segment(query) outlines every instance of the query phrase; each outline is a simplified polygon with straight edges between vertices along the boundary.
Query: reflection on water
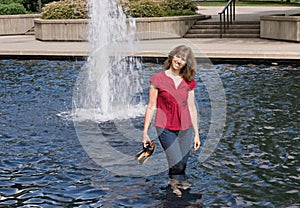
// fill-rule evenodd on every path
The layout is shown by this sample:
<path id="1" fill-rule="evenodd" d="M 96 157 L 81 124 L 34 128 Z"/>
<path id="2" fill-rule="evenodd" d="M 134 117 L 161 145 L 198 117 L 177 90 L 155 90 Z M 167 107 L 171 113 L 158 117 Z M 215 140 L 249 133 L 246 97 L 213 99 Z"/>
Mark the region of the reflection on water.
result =
<path id="1" fill-rule="evenodd" d="M 300 207 L 299 197 L 300 178 L 299 147 L 300 134 L 299 113 L 300 68 L 292 66 L 238 65 L 217 65 L 216 67 L 223 82 L 227 100 L 227 117 L 224 135 L 216 150 L 208 160 L 201 164 L 195 158 L 200 152 L 193 153 L 188 165 L 189 179 L 193 185 L 190 189 L 185 191 L 182 198 L 178 198 L 173 195 L 167 185 L 167 173 L 163 172 L 153 176 L 139 177 L 117 176 L 97 165 L 88 157 L 78 140 L 72 121 L 66 117 L 71 109 L 73 87 L 83 62 L 55 61 L 29 61 L 1 60 L 0 65 L 0 201 L 1 206 L 20 207 L 40 206 L 45 207 L 198 207 Z M 199 79 L 197 99 L 201 116 L 200 131 L 203 142 L 205 142 L 209 126 L 210 107 L 209 98 L 204 85 Z M 130 155 L 136 152 L 138 141 L 121 141 L 116 139 L 111 141 L 111 145 L 126 153 L 125 144 Z M 159 66 L 153 64 L 144 64 L 145 76 L 151 76 Z M 137 128 L 141 127 L 141 118 L 134 119 Z"/>

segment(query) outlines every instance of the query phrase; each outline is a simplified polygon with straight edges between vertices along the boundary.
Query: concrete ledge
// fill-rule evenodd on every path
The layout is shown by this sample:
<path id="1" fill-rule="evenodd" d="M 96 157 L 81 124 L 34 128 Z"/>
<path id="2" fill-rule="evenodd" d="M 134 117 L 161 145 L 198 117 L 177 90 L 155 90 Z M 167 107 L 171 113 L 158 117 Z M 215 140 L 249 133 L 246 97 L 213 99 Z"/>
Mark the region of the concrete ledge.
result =
<path id="1" fill-rule="evenodd" d="M 39 18 L 41 16 L 38 14 L 27 14 L 25 15 L 0 15 L 0 35 L 23 35 L 27 32 L 34 27 L 34 20 L 35 18 Z"/>
<path id="2" fill-rule="evenodd" d="M 181 38 L 177 39 L 163 39 L 139 41 L 135 53 L 136 56 L 149 57 L 157 58 L 155 57 L 165 56 L 173 49 L 175 45 L 187 44 L 193 47 L 195 55 L 198 58 L 205 56 L 208 58 L 227 59 L 255 59 L 292 60 L 300 62 L 300 56 L 299 43 L 283 41 L 277 41 L 257 38 L 245 39 L 225 38 L 221 39 L 209 38 L 193 38 L 189 39 Z M 77 42 L 39 41 L 32 35 L 21 35 L 17 36 L 0 36 L 0 56 L 21 56 L 26 58 L 31 56 L 36 57 L 38 56 L 43 57 L 86 57 L 90 54 L 91 46 L 89 42 Z M 124 42 L 125 46 L 120 46 L 120 53 L 125 56 L 132 56 L 132 50 L 130 50 Z"/>
<path id="3" fill-rule="evenodd" d="M 260 19 L 260 37 L 263 38 L 273 39 L 280 40 L 284 40 L 291 41 L 300 42 L 300 16 L 291 16 L 278 15 L 274 16 L 262 16 Z"/>
<path id="4" fill-rule="evenodd" d="M 34 20 L 35 30 L 35 36 L 37 40 L 48 41 L 86 41 L 88 36 L 88 21 L 90 20 L 85 19 L 81 19 L 59 20 L 50 20 L 36 19 Z"/>
<path id="5" fill-rule="evenodd" d="M 164 39 L 173 38 L 182 38 L 196 21 L 201 20 L 207 19 L 210 18 L 204 15 L 192 15 L 190 16 L 184 16 L 164 17 L 142 18 L 134 18 L 134 19 L 136 23 L 136 38 L 142 40 Z"/>
<path id="6" fill-rule="evenodd" d="M 201 20 L 207 19 L 208 17 L 204 15 L 192 15 L 190 16 L 159 17 L 151 18 L 134 18 L 136 24 L 136 28 L 135 37 L 140 40 L 151 40 L 156 39 L 175 38 L 179 38 L 183 37 L 186 33 L 196 21 Z M 35 31 L 35 36 L 37 40 L 48 41 L 86 41 L 88 38 L 88 21 L 90 21 L 86 19 L 76 20 L 52 20 L 34 19 Z M 127 24 L 129 24 L 129 20 L 127 20 Z"/>

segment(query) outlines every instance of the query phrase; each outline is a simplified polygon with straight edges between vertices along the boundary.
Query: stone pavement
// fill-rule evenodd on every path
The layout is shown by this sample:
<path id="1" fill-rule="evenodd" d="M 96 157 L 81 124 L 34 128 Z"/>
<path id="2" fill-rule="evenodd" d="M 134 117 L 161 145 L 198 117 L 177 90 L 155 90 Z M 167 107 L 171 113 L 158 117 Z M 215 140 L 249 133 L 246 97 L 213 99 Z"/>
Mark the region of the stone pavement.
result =
<path id="1" fill-rule="evenodd" d="M 257 38 L 231 38 L 215 39 L 203 38 L 189 39 L 182 38 L 178 39 L 140 40 L 138 49 L 134 55 L 149 57 L 164 57 L 171 49 L 180 44 L 186 44 L 192 47 L 197 57 L 204 57 L 222 59 L 285 59 L 300 60 L 300 43 L 270 40 Z M 89 56 L 89 42 L 57 42 L 41 41 L 35 40 L 35 37 L 31 35 L 21 35 L 19 36 L 0 36 L 0 56 L 25 56 L 68 57 Z M 267 14 L 290 13 L 300 13 L 300 7 L 237 7 L 237 20 L 243 19 L 254 20 L 259 16 Z M 217 18 L 217 14 L 223 7 L 200 7 L 200 13 L 208 15 L 212 15 L 212 19 Z M 131 55 L 128 50 L 124 46 L 124 55 Z"/>
<path id="2" fill-rule="evenodd" d="M 300 13 L 300 7 L 281 6 L 277 6 L 269 7 L 271 6 L 266 7 L 260 6 L 238 6 L 240 7 L 236 7 L 236 21 L 258 21 L 260 20 L 260 16 L 272 15 L 277 14 L 284 14 L 286 15 Z M 223 7 L 217 6 L 209 6 L 201 7 L 201 5 L 198 9 L 199 13 L 212 16 L 211 20 L 207 20 L 210 21 L 219 21 L 219 17 L 218 12 L 222 11 Z"/>

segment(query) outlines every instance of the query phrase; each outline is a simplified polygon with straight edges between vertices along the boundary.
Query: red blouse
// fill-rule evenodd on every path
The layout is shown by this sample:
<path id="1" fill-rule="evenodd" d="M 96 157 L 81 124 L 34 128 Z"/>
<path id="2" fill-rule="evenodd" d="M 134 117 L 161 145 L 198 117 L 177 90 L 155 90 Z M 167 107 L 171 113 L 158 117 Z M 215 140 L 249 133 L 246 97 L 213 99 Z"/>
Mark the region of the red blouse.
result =
<path id="1" fill-rule="evenodd" d="M 167 76 L 164 71 L 163 71 L 156 74 L 151 77 L 150 82 L 154 84 L 158 90 L 157 105 L 157 109 L 155 122 L 155 126 L 172 130 L 185 130 L 189 128 L 192 124 L 192 123 L 188 106 L 188 95 L 189 91 L 194 89 L 197 84 L 195 80 L 189 81 L 182 80 L 176 90 L 175 84 L 172 78 Z"/>

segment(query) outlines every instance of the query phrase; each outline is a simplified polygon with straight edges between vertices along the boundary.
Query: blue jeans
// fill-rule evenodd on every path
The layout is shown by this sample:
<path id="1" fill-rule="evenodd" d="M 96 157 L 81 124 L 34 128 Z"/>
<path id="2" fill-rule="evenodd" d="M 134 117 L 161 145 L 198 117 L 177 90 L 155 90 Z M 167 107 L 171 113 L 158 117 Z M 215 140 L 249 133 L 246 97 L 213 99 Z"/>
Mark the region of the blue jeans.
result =
<path id="1" fill-rule="evenodd" d="M 158 127 L 156 127 L 158 137 L 163 148 L 166 154 L 169 166 L 169 177 L 173 179 L 184 180 L 185 178 L 185 172 L 186 166 L 190 152 L 193 142 L 193 129 L 191 125 L 187 130 L 182 131 L 176 130 L 170 130 Z"/>

